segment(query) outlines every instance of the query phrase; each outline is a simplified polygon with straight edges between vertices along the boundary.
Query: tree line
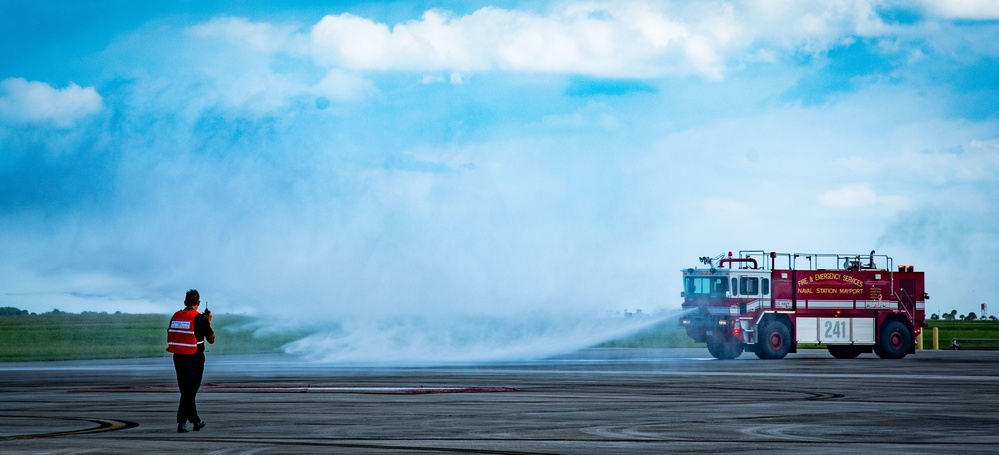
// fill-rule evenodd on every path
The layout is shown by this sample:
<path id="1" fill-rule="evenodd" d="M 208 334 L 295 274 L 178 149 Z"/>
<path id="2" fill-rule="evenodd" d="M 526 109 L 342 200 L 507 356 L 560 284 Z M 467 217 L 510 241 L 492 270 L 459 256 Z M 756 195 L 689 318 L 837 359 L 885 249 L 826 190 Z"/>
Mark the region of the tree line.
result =
<path id="1" fill-rule="evenodd" d="M 31 313 L 27 310 L 23 310 L 15 307 L 0 307 L 0 316 L 19 316 L 36 315 L 36 313 Z M 65 312 L 58 309 L 54 309 L 50 311 L 42 314 L 72 314 L 74 313 Z M 79 314 L 109 314 L 106 312 L 84 311 Z M 121 311 L 117 311 L 113 314 L 121 314 Z"/>
<path id="2" fill-rule="evenodd" d="M 948 313 L 944 313 L 941 315 L 934 313 L 929 317 L 932 320 L 967 321 L 976 321 L 980 320 L 984 321 L 986 320 L 995 321 L 998 319 L 994 316 L 980 317 L 974 312 L 970 312 L 966 315 L 964 314 L 958 315 L 957 310 L 952 310 Z"/>

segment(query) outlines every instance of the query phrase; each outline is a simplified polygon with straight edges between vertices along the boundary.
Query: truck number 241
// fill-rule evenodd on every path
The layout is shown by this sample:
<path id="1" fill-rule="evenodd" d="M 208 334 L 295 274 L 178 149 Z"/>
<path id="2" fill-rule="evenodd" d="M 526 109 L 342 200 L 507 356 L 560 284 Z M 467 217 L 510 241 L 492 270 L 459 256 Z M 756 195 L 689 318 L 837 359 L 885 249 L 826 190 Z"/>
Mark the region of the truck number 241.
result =
<path id="1" fill-rule="evenodd" d="M 838 339 L 847 338 L 849 334 L 848 329 L 847 321 L 832 321 L 828 320 L 824 322 L 825 331 L 824 336 L 825 339 Z"/>

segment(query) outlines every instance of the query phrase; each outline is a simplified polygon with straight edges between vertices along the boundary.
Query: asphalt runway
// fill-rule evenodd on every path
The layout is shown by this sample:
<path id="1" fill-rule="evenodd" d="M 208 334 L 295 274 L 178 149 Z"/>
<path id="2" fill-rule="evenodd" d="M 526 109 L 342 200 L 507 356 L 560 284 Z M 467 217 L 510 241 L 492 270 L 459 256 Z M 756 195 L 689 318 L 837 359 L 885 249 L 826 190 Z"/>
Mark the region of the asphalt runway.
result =
<path id="1" fill-rule="evenodd" d="M 763 361 L 748 353 L 733 361 L 712 360 L 704 349 L 594 349 L 540 361 L 439 367 L 349 367 L 308 363 L 290 356 L 210 356 L 198 405 L 208 426 L 200 432 L 176 433 L 175 416 L 178 397 L 170 358 L 97 361 L 0 363 L 0 453 L 247 453 L 474 454 L 785 453 L 996 453 L 999 435 L 999 351 L 920 351 L 901 360 L 882 360 L 870 353 L 851 360 L 834 359 L 826 351 L 804 351 L 776 361 Z"/>

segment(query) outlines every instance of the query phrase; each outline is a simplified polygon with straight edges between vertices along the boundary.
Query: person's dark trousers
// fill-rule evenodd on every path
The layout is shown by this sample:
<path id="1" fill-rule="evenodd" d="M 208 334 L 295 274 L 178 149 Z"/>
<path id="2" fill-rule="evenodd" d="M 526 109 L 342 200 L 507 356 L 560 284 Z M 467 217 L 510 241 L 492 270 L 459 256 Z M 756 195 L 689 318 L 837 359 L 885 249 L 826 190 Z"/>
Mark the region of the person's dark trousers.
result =
<path id="1" fill-rule="evenodd" d="M 179 387 L 181 395 L 177 416 L 177 423 L 181 424 L 187 422 L 196 423 L 201 422 L 196 406 L 196 395 L 200 387 L 204 370 L 205 357 L 204 352 L 188 355 L 174 354 L 173 358 Z"/>

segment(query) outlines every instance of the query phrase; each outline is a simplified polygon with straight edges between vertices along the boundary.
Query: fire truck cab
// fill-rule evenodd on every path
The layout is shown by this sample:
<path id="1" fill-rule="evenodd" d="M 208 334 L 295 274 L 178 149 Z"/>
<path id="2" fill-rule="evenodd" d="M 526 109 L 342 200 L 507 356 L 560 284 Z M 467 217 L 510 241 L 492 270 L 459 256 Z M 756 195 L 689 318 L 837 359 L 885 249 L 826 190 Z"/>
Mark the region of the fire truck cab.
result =
<path id="1" fill-rule="evenodd" d="M 907 264 L 894 268 L 892 258 L 872 251 L 868 254 L 768 253 L 762 250 L 748 250 L 733 254 L 699 258 L 704 267 L 683 269 L 683 316 L 680 321 L 693 341 L 706 343 L 710 354 L 718 359 L 734 359 L 748 349 L 762 359 L 779 359 L 797 350 L 798 344 L 825 345 L 833 357 L 854 358 L 863 353 L 875 352 L 881 358 L 902 358 L 915 351 L 916 338 L 924 325 L 926 295 L 923 274 Z"/>

